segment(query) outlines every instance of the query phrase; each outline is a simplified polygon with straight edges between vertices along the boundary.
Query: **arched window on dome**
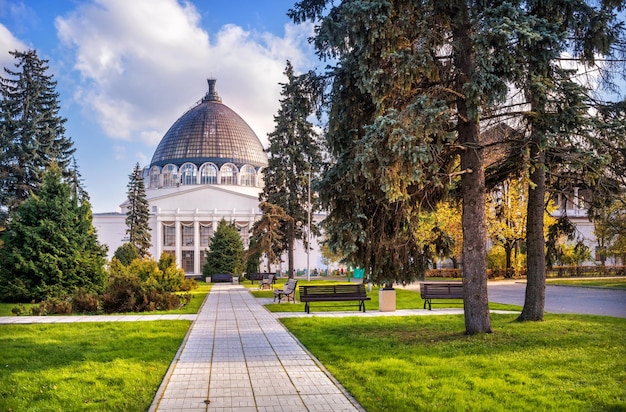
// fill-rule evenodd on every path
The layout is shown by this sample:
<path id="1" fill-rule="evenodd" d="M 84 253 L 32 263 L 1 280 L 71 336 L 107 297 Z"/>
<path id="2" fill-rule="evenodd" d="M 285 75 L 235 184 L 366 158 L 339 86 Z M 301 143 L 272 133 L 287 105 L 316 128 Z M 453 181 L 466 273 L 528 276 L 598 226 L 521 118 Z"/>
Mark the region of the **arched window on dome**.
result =
<path id="1" fill-rule="evenodd" d="M 160 167 L 156 166 L 152 166 L 150 169 L 149 174 L 149 183 L 148 187 L 151 188 L 157 188 L 161 185 L 159 185 L 160 171 L 161 173 Z"/>
<path id="2" fill-rule="evenodd" d="M 180 167 L 181 183 L 183 185 L 192 185 L 196 184 L 197 168 L 195 164 L 189 163 L 185 163 Z"/>
<path id="3" fill-rule="evenodd" d="M 164 166 L 162 171 L 163 183 L 163 187 L 170 187 L 175 186 L 179 183 L 178 174 L 178 169 L 174 164 L 169 164 Z"/>
<path id="4" fill-rule="evenodd" d="M 227 163 L 222 166 L 220 172 L 221 177 L 220 180 L 220 184 L 225 185 L 237 185 L 237 168 L 235 165 Z"/>
<path id="5" fill-rule="evenodd" d="M 256 172 L 253 166 L 245 165 L 241 168 L 239 177 L 241 186 L 256 186 Z"/>
<path id="6" fill-rule="evenodd" d="M 200 171 L 200 184 L 217 184 L 217 178 L 218 170 L 215 164 L 210 163 L 206 163 L 201 166 Z"/>

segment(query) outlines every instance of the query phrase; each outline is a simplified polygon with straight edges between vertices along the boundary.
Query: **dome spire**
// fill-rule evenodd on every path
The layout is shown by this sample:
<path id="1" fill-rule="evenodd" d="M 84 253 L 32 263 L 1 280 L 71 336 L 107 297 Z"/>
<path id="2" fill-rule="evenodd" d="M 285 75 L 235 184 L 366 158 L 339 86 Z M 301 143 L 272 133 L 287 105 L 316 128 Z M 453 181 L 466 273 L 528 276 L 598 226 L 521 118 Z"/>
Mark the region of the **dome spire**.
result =
<path id="1" fill-rule="evenodd" d="M 204 101 L 214 101 L 221 102 L 221 99 L 217 93 L 216 88 L 215 90 L 216 79 L 207 79 L 209 90 L 205 96 L 203 100 Z"/>

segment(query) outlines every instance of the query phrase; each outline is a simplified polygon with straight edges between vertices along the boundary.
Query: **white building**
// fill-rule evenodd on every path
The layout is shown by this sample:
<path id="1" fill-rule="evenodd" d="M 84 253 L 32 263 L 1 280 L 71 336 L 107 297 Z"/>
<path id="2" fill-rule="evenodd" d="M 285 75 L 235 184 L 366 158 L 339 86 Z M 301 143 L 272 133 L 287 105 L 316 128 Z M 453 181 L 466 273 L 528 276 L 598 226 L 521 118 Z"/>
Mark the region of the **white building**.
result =
<path id="1" fill-rule="evenodd" d="M 188 276 L 200 277 L 210 239 L 220 220 L 234 222 L 246 247 L 253 223 L 261 216 L 258 197 L 263 188 L 263 170 L 268 164 L 267 156 L 258 137 L 240 116 L 222 102 L 215 89 L 215 79 L 209 81 L 209 90 L 201 101 L 181 116 L 166 133 L 156 149 L 150 164 L 144 170 L 146 198 L 150 205 L 151 253 L 157 260 L 163 251 L 173 252 L 178 263 Z M 109 260 L 117 248 L 127 241 L 125 218 L 127 210 L 124 202 L 120 207 L 122 212 L 94 214 L 93 222 L 101 242 L 109 246 Z M 313 239 L 309 258 L 311 271 L 315 268 L 322 269 L 319 248 Z M 295 267 L 301 269 L 307 268 L 307 254 L 300 243 L 296 252 Z M 276 270 L 285 270 L 284 266 L 271 269 Z M 262 264 L 262 270 L 266 269 L 266 264 Z"/>

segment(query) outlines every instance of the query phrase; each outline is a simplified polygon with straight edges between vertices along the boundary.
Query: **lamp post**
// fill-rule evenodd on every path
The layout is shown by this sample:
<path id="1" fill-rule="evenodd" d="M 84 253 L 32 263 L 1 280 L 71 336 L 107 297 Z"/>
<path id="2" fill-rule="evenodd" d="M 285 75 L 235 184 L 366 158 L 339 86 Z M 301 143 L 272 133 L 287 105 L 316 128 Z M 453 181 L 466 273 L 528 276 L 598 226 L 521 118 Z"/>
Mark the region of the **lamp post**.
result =
<path id="1" fill-rule="evenodd" d="M 310 169 L 307 173 L 308 181 L 308 189 L 307 212 L 307 243 L 306 247 L 307 259 L 307 281 L 311 282 L 310 281 L 310 249 L 311 217 L 311 174 Z"/>

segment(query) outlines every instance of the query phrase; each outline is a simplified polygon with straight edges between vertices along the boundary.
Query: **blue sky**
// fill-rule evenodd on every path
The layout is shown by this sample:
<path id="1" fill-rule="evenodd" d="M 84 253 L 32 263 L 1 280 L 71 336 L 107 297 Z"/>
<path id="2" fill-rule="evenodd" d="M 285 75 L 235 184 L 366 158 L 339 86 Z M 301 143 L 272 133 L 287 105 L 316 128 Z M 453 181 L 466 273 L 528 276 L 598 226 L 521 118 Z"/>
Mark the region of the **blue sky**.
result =
<path id="1" fill-rule="evenodd" d="M 232 0 L 228 1 L 126 0 L 0 0 L 0 67 L 12 67 L 14 61 L 7 51 L 37 49 L 40 58 L 49 60 L 50 72 L 56 80 L 68 136 L 74 140 L 78 164 L 95 212 L 118 211 L 118 206 L 125 200 L 128 177 L 136 163 L 146 166 L 160 140 L 172 123 L 206 94 L 208 77 L 217 78 L 217 90 L 223 102 L 241 115 L 250 125 L 264 144 L 274 125 L 273 118 L 279 106 L 280 89 L 286 60 L 290 60 L 299 73 L 319 65 L 306 39 L 313 33 L 310 25 L 293 25 L 285 14 L 295 0 Z"/>

